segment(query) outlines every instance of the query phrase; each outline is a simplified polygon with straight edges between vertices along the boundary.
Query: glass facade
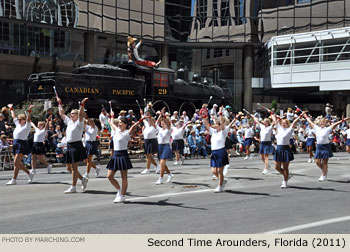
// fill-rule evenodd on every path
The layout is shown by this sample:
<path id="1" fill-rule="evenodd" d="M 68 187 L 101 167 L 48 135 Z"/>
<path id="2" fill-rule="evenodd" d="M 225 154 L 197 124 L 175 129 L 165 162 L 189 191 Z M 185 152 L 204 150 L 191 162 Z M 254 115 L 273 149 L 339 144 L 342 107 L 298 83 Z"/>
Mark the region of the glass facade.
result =
<path id="1" fill-rule="evenodd" d="M 169 67 L 175 70 L 184 67 L 188 69 L 190 80 L 195 73 L 200 75 L 214 85 L 223 78 L 234 93 L 234 103 L 237 108 L 241 107 L 243 84 L 243 47 L 247 43 L 255 47 L 253 77 L 266 77 L 267 65 L 267 52 L 263 45 L 273 36 L 330 29 L 350 26 L 350 0 L 116 0 L 0 0 L 0 54 L 27 56 L 41 55 L 46 58 L 55 55 L 61 60 L 80 61 L 86 60 L 86 54 L 90 49 L 91 63 L 108 63 L 117 65 L 127 61 L 127 52 L 126 37 L 130 36 L 145 40 L 139 50 L 141 58 L 156 61 L 162 58 L 162 45 L 169 45 L 168 56 Z M 294 55 L 297 62 L 306 59 L 310 62 L 317 60 L 316 56 L 306 58 L 301 55 Z M 86 33 L 93 34 L 92 43 L 87 43 Z M 288 64 L 290 57 L 282 55 L 286 60 L 277 60 L 282 64 Z M 332 49 L 328 49 L 329 53 L 328 59 L 332 60 Z M 285 53 L 290 48 L 281 48 L 281 54 Z M 303 50 L 295 53 L 304 54 Z M 339 57 L 348 57 L 344 54 Z M 319 52 L 314 50 L 315 55 Z"/>

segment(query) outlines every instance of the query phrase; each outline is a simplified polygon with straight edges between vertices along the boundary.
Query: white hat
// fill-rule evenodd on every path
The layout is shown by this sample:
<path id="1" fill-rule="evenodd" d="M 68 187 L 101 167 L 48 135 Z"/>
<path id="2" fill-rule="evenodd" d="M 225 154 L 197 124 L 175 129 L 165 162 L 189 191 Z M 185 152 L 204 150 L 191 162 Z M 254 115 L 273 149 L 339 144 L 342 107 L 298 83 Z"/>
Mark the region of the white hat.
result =
<path id="1" fill-rule="evenodd" d="M 216 104 L 214 104 L 213 107 L 218 107 L 218 105 Z"/>

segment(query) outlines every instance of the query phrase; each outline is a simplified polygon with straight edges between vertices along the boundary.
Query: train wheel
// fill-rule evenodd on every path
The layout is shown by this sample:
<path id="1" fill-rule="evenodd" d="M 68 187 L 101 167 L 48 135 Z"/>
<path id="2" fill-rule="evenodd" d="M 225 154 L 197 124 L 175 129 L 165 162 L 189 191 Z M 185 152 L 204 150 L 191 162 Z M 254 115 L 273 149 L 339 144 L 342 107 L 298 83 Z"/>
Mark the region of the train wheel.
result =
<path id="1" fill-rule="evenodd" d="M 171 115 L 171 111 L 169 106 L 165 101 L 161 100 L 159 100 L 155 101 L 153 104 L 152 102 L 153 108 L 156 111 L 160 110 L 159 111 L 163 108 L 164 108 L 164 105 L 167 109 L 167 113 L 168 111 Z"/>
<path id="2" fill-rule="evenodd" d="M 194 103 L 190 102 L 186 102 L 182 103 L 179 109 L 179 114 L 182 115 L 182 112 L 185 111 L 186 111 L 186 112 L 188 116 L 192 116 L 195 112 L 196 106 L 195 107 Z"/>

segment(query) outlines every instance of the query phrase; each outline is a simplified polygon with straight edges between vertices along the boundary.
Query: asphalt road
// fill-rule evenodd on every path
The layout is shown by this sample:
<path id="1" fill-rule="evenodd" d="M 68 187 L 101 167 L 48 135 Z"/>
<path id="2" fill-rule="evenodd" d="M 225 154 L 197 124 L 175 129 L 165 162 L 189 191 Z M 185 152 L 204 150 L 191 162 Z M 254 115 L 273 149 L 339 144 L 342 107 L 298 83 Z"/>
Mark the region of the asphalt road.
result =
<path id="1" fill-rule="evenodd" d="M 127 202 L 120 204 L 114 204 L 115 191 L 106 178 L 106 170 L 102 169 L 100 177 L 96 178 L 92 171 L 85 193 L 78 186 L 78 193 L 69 195 L 63 193 L 71 184 L 71 175 L 62 167 L 54 167 L 52 174 L 47 174 L 45 169 L 39 169 L 32 184 L 27 184 L 27 176 L 21 172 L 15 186 L 4 185 L 12 177 L 12 171 L 0 171 L 0 234 L 31 233 L 39 234 L 62 233 L 72 234 L 77 233 L 95 234 L 106 233 L 146 234 L 177 233 L 181 234 L 196 233 L 200 234 L 213 233 L 240 233 L 244 234 L 265 233 L 350 233 L 350 156 L 346 153 L 335 153 L 335 157 L 330 160 L 328 181 L 319 182 L 320 171 L 315 164 L 307 163 L 306 155 L 295 155 L 296 159 L 289 165 L 292 176 L 287 189 L 280 189 L 282 178 L 272 168 L 267 176 L 261 174 L 263 163 L 256 155 L 252 160 L 244 160 L 240 157 L 231 158 L 227 184 L 223 193 L 213 193 L 218 181 L 212 180 L 208 159 L 187 160 L 183 166 L 173 166 L 171 161 L 169 166 L 174 174 L 173 182 L 155 186 L 158 176 L 154 173 L 143 175 L 139 174 L 144 168 L 145 162 L 133 162 L 134 168 L 129 171 L 129 184 Z M 82 165 L 79 171 L 84 172 Z M 118 173 L 117 179 L 121 181 Z"/>

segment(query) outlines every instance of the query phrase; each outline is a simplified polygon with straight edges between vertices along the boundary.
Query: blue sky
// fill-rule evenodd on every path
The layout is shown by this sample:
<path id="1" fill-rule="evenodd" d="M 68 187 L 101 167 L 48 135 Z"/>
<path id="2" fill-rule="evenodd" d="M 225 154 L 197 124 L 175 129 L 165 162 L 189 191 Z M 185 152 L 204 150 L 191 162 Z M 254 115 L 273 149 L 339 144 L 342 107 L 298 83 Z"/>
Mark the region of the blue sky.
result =
<path id="1" fill-rule="evenodd" d="M 194 12 L 194 8 L 196 0 L 192 0 L 192 7 L 191 12 L 191 16 L 193 16 Z"/>

